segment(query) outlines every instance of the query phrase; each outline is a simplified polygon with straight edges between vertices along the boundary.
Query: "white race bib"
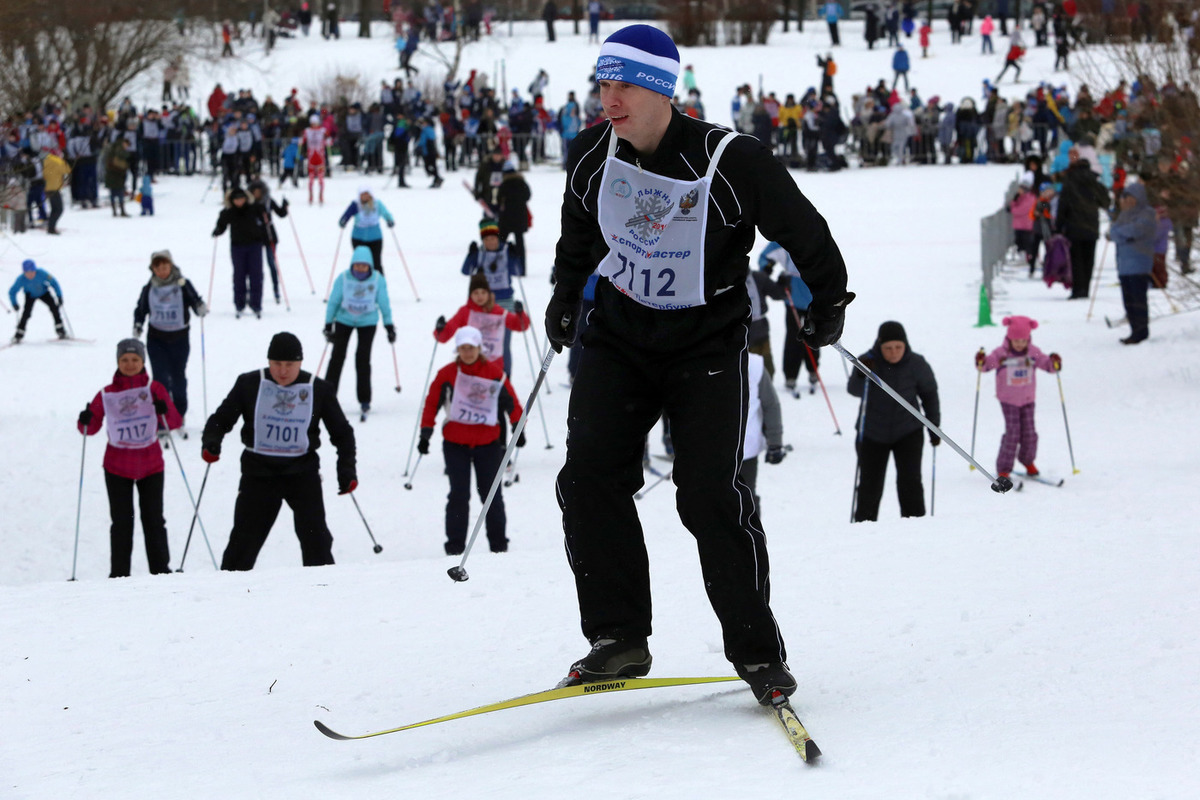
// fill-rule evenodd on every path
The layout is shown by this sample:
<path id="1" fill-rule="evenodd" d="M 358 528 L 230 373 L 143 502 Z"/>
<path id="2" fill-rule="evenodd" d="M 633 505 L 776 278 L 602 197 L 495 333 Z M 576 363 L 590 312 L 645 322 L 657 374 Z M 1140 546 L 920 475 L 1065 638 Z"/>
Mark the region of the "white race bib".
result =
<path id="1" fill-rule="evenodd" d="M 506 320 L 506 314 L 491 314 L 470 310 L 468 317 L 468 325 L 476 328 L 481 332 L 483 354 L 490 361 L 502 360 L 504 353 L 504 340 Z"/>
<path id="2" fill-rule="evenodd" d="M 313 411 L 313 385 L 309 383 L 294 383 L 285 387 L 272 382 L 264 376 L 260 383 L 254 417 L 254 452 L 262 455 L 294 457 L 306 454 L 309 448 L 308 430 L 311 423 Z"/>
<path id="3" fill-rule="evenodd" d="M 460 369 L 456 377 L 448 421 L 471 425 L 498 425 L 498 399 L 502 386 L 502 382 L 465 374 Z"/>
<path id="4" fill-rule="evenodd" d="M 362 316 L 373 312 L 377 306 L 377 283 L 373 278 L 362 282 L 355 278 L 343 277 L 343 290 L 341 307 L 349 314 L 357 316 Z"/>
<path id="5" fill-rule="evenodd" d="M 159 287 L 151 286 L 149 292 L 150 326 L 162 331 L 176 331 L 181 330 L 185 327 L 184 318 L 183 288 L 177 284 L 172 284 Z"/>
<path id="6" fill-rule="evenodd" d="M 150 386 L 146 386 L 118 392 L 103 392 L 102 397 L 106 419 L 106 431 L 110 445 L 119 449 L 137 449 L 147 447 L 155 441 L 157 429 L 157 421 Z"/>
<path id="7" fill-rule="evenodd" d="M 724 149 L 738 134 L 730 132 L 718 144 L 704 177 L 695 181 L 677 180 L 644 171 L 615 157 L 617 136 L 611 133 L 598 203 L 598 220 L 609 250 L 599 267 L 600 274 L 608 278 L 619 291 L 645 306 L 665 310 L 688 308 L 704 304 L 705 251 L 704 246 L 711 181 Z"/>
<path id="8" fill-rule="evenodd" d="M 1029 386 L 1033 380 L 1034 362 L 1026 357 L 1009 357 L 1002 362 L 1006 370 L 1006 382 L 1008 386 L 1014 387 Z"/>

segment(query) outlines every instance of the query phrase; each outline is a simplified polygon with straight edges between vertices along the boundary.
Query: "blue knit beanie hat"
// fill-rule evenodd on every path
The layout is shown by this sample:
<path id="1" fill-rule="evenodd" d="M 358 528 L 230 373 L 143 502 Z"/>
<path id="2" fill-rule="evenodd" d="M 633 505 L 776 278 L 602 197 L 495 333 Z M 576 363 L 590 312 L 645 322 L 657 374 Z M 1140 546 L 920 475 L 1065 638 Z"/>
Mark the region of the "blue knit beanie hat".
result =
<path id="1" fill-rule="evenodd" d="M 667 34 L 649 25 L 636 24 L 621 29 L 609 36 L 601 47 L 596 67 L 595 81 L 609 80 L 643 87 L 672 98 L 680 69 L 680 57 L 677 47 Z"/>

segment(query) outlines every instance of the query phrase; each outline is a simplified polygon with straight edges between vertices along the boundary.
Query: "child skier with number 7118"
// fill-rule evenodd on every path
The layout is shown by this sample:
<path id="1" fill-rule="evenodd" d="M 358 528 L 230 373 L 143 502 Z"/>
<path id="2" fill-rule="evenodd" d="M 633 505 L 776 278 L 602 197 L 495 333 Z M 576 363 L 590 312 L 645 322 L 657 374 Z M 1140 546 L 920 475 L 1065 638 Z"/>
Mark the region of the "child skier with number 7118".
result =
<path id="1" fill-rule="evenodd" d="M 131 569 L 134 515 L 133 495 L 136 486 L 150 574 L 169 573 L 169 550 L 163 511 L 164 461 L 156 433 L 161 424 L 175 430 L 182 425 L 182 419 L 163 384 L 151 380 L 145 369 L 145 348 L 139 339 L 124 339 L 117 346 L 118 367 L 111 384 L 98 393 L 78 417 L 78 430 L 85 435 L 95 435 L 107 421 L 108 444 L 103 463 L 110 507 L 111 577 L 129 577 Z"/>
<path id="2" fill-rule="evenodd" d="M 1040 473 L 1035 465 L 1038 437 L 1034 422 L 1036 391 L 1036 369 L 1052 372 L 1061 371 L 1062 359 L 1056 352 L 1047 355 L 1031 343 L 1031 333 L 1038 325 L 1037 321 L 1023 316 L 1005 317 L 1001 322 L 1007 327 L 1005 343 L 985 356 L 982 349 L 975 355 L 976 367 L 980 372 L 997 371 L 996 388 L 1006 426 L 1001 442 L 997 463 L 997 472 L 1004 477 L 1010 476 L 1016 458 L 1021 462 L 1029 476 L 1036 476 Z"/>

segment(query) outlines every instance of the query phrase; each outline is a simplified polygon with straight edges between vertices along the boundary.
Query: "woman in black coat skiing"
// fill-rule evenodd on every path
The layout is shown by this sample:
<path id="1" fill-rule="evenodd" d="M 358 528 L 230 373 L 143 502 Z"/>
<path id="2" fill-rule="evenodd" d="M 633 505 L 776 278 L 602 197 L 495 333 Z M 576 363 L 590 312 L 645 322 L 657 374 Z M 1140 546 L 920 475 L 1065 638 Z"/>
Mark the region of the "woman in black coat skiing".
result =
<path id="1" fill-rule="evenodd" d="M 530 216 L 528 205 L 531 195 L 530 187 L 521 174 L 512 164 L 506 163 L 503 169 L 501 183 L 497 190 L 499 235 L 501 242 L 507 242 L 511 233 L 513 238 L 515 254 L 523 259 L 525 255 L 524 244 L 524 235 L 530 226 Z"/>
<path id="2" fill-rule="evenodd" d="M 923 424 L 885 392 L 868 384 L 864 375 L 856 369 L 849 378 L 848 393 L 863 399 L 856 427 L 859 475 L 856 488 L 854 522 L 877 520 L 889 455 L 895 460 L 896 482 L 902 517 L 921 517 L 926 513 L 921 472 Z M 863 364 L 877 373 L 878 377 L 910 403 L 919 408 L 934 425 L 940 425 L 940 409 L 936 380 L 931 368 L 924 358 L 910 349 L 904 328 L 899 322 L 889 321 L 881 325 L 873 348 L 859 357 Z M 930 444 L 937 447 L 940 439 L 930 432 Z"/>

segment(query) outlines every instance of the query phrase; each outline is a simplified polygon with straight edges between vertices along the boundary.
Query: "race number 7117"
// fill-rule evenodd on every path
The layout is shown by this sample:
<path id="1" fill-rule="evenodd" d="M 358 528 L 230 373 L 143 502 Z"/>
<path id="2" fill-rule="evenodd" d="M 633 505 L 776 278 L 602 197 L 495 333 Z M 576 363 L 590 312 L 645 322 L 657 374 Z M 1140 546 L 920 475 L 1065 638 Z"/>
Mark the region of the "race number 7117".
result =
<path id="1" fill-rule="evenodd" d="M 117 427 L 118 441 L 139 441 L 146 436 L 148 427 L 148 423 L 135 423 L 135 424 L 120 426 Z"/>
<path id="2" fill-rule="evenodd" d="M 661 269 L 654 281 L 657 290 L 652 292 L 651 285 L 653 270 L 645 268 L 638 270 L 636 263 L 628 259 L 621 253 L 616 254 L 622 265 L 621 269 L 610 279 L 615 283 L 628 269 L 629 275 L 626 288 L 631 292 L 635 291 L 634 284 L 640 274 L 643 284 L 641 295 L 645 297 L 675 297 L 675 291 L 671 288 L 676 276 L 674 270 L 667 268 Z"/>

